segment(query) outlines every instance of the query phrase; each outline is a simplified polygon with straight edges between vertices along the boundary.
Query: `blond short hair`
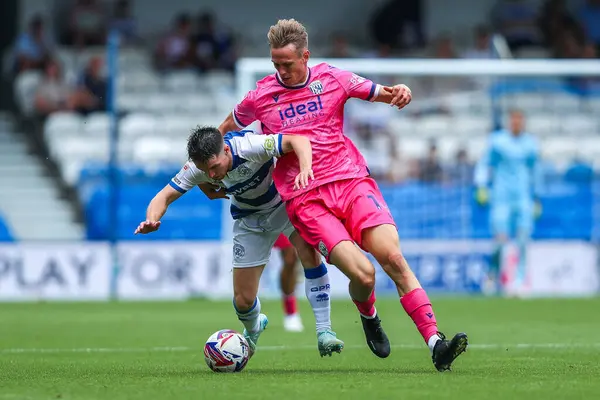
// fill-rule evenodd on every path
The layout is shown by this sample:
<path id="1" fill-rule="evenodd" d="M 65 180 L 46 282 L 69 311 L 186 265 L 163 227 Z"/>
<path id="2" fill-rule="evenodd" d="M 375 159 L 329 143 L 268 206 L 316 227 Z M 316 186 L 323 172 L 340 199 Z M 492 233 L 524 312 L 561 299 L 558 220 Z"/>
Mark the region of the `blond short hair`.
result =
<path id="1" fill-rule="evenodd" d="M 304 25 L 294 19 L 283 19 L 278 21 L 275 25 L 271 26 L 267 35 L 268 41 L 270 47 L 276 49 L 284 47 L 291 43 L 300 51 L 306 49 L 308 46 L 308 34 Z"/>

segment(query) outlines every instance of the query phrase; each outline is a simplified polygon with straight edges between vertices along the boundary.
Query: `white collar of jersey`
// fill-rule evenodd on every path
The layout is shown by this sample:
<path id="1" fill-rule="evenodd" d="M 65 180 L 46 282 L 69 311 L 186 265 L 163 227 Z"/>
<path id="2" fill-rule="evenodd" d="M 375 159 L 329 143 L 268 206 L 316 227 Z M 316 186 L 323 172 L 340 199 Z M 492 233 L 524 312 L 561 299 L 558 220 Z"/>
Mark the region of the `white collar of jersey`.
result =
<path id="1" fill-rule="evenodd" d="M 294 87 L 300 87 L 306 85 L 310 77 L 310 70 L 307 66 L 307 72 L 305 80 L 301 83 L 294 85 L 287 85 L 285 86 Z M 278 81 L 283 83 L 283 81 L 279 73 L 276 70 L 276 74 Z"/>

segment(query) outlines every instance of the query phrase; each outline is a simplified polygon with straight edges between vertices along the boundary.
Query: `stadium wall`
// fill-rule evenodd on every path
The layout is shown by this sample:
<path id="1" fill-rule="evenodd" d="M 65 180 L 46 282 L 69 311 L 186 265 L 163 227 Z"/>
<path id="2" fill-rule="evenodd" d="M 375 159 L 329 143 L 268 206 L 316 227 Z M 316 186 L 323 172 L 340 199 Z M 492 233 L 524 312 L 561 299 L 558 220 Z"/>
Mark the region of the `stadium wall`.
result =
<path id="1" fill-rule="evenodd" d="M 119 243 L 117 248 L 120 254 L 121 268 L 112 269 L 111 248 L 108 243 L 73 242 L 65 243 L 9 243 L 0 245 L 0 301 L 16 301 L 65 300 L 69 301 L 144 300 L 181 300 L 197 297 L 216 299 L 230 299 L 232 294 L 231 273 L 231 245 L 223 242 L 157 242 Z M 450 295 L 477 295 L 482 293 L 491 245 L 488 241 L 405 241 L 403 245 L 405 255 L 423 285 L 430 293 Z M 586 242 L 540 241 L 532 244 L 529 251 L 530 296 L 558 297 L 563 296 L 594 296 L 600 289 L 600 279 L 598 271 L 598 247 Z M 262 297 L 279 297 L 278 274 L 280 263 L 279 254 L 275 253 L 263 276 L 260 291 Z M 332 297 L 347 298 L 347 278 L 331 266 Z M 395 286 L 378 266 L 377 271 L 377 291 L 379 296 L 396 295 Z M 299 292 L 303 293 L 303 285 L 299 285 Z"/>

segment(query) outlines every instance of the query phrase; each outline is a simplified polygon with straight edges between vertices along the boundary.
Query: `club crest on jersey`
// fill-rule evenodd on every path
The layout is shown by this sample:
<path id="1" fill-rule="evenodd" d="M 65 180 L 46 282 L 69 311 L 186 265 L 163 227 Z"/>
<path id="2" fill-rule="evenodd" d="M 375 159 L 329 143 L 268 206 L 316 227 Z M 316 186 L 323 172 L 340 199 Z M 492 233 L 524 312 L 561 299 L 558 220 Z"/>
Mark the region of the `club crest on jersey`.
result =
<path id="1" fill-rule="evenodd" d="M 238 173 L 240 177 L 246 177 L 250 176 L 252 172 L 250 168 L 243 164 L 237 168 Z"/>
<path id="2" fill-rule="evenodd" d="M 316 80 L 309 85 L 309 89 L 311 90 L 313 94 L 318 95 L 322 94 L 324 89 L 323 85 L 320 80 Z"/>
<path id="3" fill-rule="evenodd" d="M 325 257 L 326 257 L 329 255 L 328 250 L 324 242 L 322 241 L 320 241 L 318 245 L 318 248 L 321 254 Z"/>

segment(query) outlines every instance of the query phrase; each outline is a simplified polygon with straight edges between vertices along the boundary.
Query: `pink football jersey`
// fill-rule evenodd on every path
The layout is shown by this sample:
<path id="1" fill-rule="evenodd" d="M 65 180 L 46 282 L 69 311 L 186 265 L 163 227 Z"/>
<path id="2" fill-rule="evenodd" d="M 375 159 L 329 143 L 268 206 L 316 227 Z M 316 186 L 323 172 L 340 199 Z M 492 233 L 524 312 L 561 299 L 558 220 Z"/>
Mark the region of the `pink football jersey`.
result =
<path id="1" fill-rule="evenodd" d="M 277 74 L 270 75 L 257 82 L 257 88 L 247 93 L 245 97 L 234 109 L 233 114 L 236 124 L 242 128 L 257 120 L 261 122 L 263 133 L 299 134 L 309 137 L 313 150 L 313 168 L 315 179 L 307 189 L 293 191 L 293 180 L 299 171 L 298 159 L 293 152 L 285 155 L 278 160 L 273 177 L 282 198 L 287 200 L 315 187 L 334 181 L 367 176 L 369 174 L 365 160 L 351 140 L 344 135 L 343 128 L 345 102 L 351 97 L 371 101 L 377 96 L 379 86 L 369 80 L 347 71 L 322 63 L 310 68 L 307 80 L 304 84 L 291 87 L 282 83 Z"/>

